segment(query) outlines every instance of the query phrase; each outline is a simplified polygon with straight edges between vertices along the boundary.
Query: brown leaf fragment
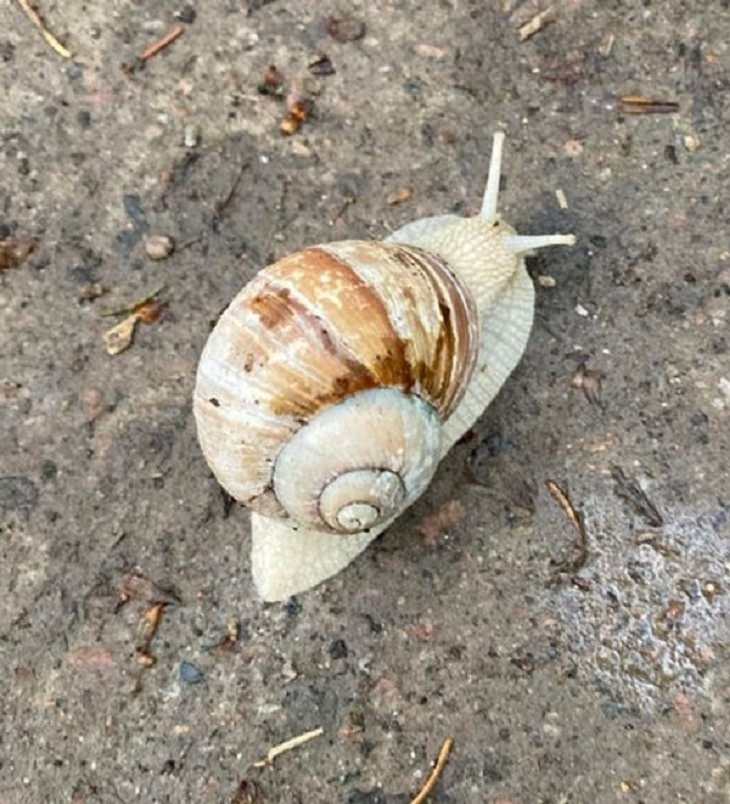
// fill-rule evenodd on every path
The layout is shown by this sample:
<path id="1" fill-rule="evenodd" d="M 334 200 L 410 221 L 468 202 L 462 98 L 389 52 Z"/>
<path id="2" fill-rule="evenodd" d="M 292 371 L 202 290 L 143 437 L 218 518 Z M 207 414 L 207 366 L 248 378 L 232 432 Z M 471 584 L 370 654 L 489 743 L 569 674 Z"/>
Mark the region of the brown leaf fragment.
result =
<path id="1" fill-rule="evenodd" d="M 614 490 L 615 495 L 624 500 L 633 508 L 636 513 L 644 518 L 650 526 L 659 527 L 664 523 L 662 515 L 644 492 L 635 478 L 627 477 L 621 468 L 613 465 L 610 469 L 612 477 L 615 483 Z"/>
<path id="2" fill-rule="evenodd" d="M 588 402 L 602 408 L 602 380 L 604 375 L 601 371 L 587 368 L 584 363 L 581 363 L 571 378 L 571 386 L 582 391 Z"/>
<path id="3" fill-rule="evenodd" d="M 310 116 L 313 106 L 311 99 L 300 98 L 295 101 L 287 103 L 289 110 L 287 115 L 282 122 L 280 126 L 281 133 L 287 136 L 291 135 L 297 132 L 301 126 Z"/>
<path id="4" fill-rule="evenodd" d="M 402 188 L 391 193 L 387 196 L 386 200 L 389 205 L 397 205 L 408 201 L 413 195 L 413 190 L 409 188 Z"/>
<path id="5" fill-rule="evenodd" d="M 156 603 L 147 610 L 144 615 L 141 626 L 142 636 L 142 642 L 147 647 L 158 631 L 166 604 L 164 603 Z"/>
<path id="6" fill-rule="evenodd" d="M 331 60 L 327 54 L 321 53 L 315 59 L 309 62 L 308 67 L 309 71 L 314 75 L 320 77 L 328 76 L 334 74 L 336 71 Z"/>
<path id="7" fill-rule="evenodd" d="M 442 535 L 462 521 L 465 515 L 465 510 L 463 504 L 458 500 L 451 500 L 443 505 L 435 512 L 425 517 L 417 529 L 429 546 L 435 546 Z"/>
<path id="8" fill-rule="evenodd" d="M 530 20 L 521 26 L 518 30 L 519 38 L 522 43 L 555 21 L 553 14 L 553 7 L 551 6 L 537 14 Z"/>
<path id="9" fill-rule="evenodd" d="M 675 113 L 679 111 L 679 106 L 678 102 L 635 95 L 633 96 L 623 96 L 619 97 L 619 111 L 628 114 L 638 115 Z"/>
<path id="10" fill-rule="evenodd" d="M 37 241 L 25 238 L 14 239 L 9 239 L 0 240 L 0 272 L 19 267 L 33 252 L 37 246 Z"/>
<path id="11" fill-rule="evenodd" d="M 103 337 L 107 353 L 110 355 L 116 355 L 126 350 L 131 344 L 138 318 L 137 314 L 132 314 L 116 325 L 104 333 Z"/>
<path id="12" fill-rule="evenodd" d="M 329 16 L 325 21 L 326 31 L 332 38 L 341 43 L 355 41 L 361 38 L 365 35 L 366 29 L 365 23 L 350 16 L 340 17 Z"/>
<path id="13" fill-rule="evenodd" d="M 150 324 L 157 322 L 161 317 L 166 306 L 155 298 L 143 304 L 135 310 L 138 319 L 143 323 Z"/>
<path id="14" fill-rule="evenodd" d="M 101 312 L 102 317 L 112 317 L 124 315 L 127 315 L 138 312 L 144 305 L 153 300 L 165 289 L 165 285 L 161 287 L 129 306 L 118 309 L 108 310 Z"/>

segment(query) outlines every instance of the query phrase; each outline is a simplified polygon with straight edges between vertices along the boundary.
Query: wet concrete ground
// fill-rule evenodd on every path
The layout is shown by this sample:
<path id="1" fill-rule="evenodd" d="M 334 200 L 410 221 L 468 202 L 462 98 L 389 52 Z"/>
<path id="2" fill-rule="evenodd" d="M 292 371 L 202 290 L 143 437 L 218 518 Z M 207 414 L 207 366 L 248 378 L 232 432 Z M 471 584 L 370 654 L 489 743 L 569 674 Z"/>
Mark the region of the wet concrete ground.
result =
<path id="1" fill-rule="evenodd" d="M 30 258 L 0 275 L 0 802 L 407 802 L 419 788 L 446 736 L 456 745 L 433 799 L 442 802 L 725 802 L 730 800 L 730 557 L 728 297 L 730 282 L 727 199 L 730 10 L 727 3 L 554 1 L 555 21 L 522 43 L 516 29 L 547 4 L 455 0 L 334 4 L 216 0 L 198 5 L 38 3 L 49 27 L 75 54 L 69 61 L 51 51 L 14 0 L 0 7 L 0 240 L 38 241 Z M 452 450 L 428 493 L 356 563 L 325 586 L 282 605 L 260 605 L 251 588 L 245 510 L 226 504 L 197 447 L 190 403 L 196 363 L 212 321 L 259 267 L 306 244 L 348 237 L 374 238 L 423 215 L 477 210 L 494 129 L 508 132 L 501 211 L 520 232 L 573 231 L 579 245 L 543 253 L 528 264 L 538 283 L 537 321 L 524 360 L 469 439 Z M 279 135 L 284 102 L 256 90 L 270 63 L 314 99 L 313 114 L 291 138 Z M 165 311 L 155 323 L 139 323 L 132 346 L 114 357 L 106 353 L 102 334 L 120 319 L 102 313 L 129 306 L 160 288 Z M 275 744 L 319 726 L 324 734 L 262 769 L 252 766 Z M 552 479 L 583 514 L 587 553 L 577 550 L 578 532 L 545 487 Z M 629 94 L 678 103 L 678 112 L 631 115 L 616 100 Z M 143 240 L 152 233 L 172 236 L 178 247 L 166 261 L 148 260 Z M 140 69 L 134 58 L 179 23 L 184 35 Z M 326 53 L 336 72 L 315 77 L 307 66 Z M 328 16 L 351 16 L 366 27 L 352 26 L 326 31 Z"/>

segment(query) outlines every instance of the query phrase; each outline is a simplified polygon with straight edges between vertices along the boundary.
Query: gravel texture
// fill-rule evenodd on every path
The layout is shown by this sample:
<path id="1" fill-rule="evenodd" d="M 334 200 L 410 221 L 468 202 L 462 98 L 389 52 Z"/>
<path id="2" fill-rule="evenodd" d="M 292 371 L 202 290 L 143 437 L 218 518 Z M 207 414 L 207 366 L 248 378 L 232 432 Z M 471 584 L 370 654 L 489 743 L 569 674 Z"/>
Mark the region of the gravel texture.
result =
<path id="1" fill-rule="evenodd" d="M 0 239 L 38 242 L 23 264 L 0 269 L 0 802 L 255 802 L 381 804 L 411 801 L 447 735 L 456 745 L 432 801 L 445 803 L 730 802 L 730 354 L 730 243 L 728 239 L 730 12 L 727 1 L 552 0 L 554 21 L 521 43 L 517 29 L 548 3 L 451 0 L 318 3 L 301 0 L 210 0 L 203 2 L 36 3 L 50 30 L 74 53 L 68 61 L 50 49 L 14 0 L 0 7 Z M 250 586 L 247 512 L 224 499 L 197 446 L 190 402 L 197 360 L 212 323 L 237 290 L 264 264 L 308 244 L 351 237 L 378 238 L 409 219 L 446 212 L 474 213 L 480 202 L 493 130 L 507 131 L 501 212 L 521 232 L 573 231 L 577 247 L 545 251 L 528 263 L 538 285 L 537 323 L 521 365 L 470 436 L 449 454 L 428 493 L 359 560 L 325 586 L 283 604 L 261 605 Z M 158 291 L 162 306 L 146 306 L 129 348 L 112 357 L 102 335 L 122 317 L 106 317 Z M 545 486 L 556 481 L 583 515 L 587 553 L 576 550 L 578 533 Z M 276 759 L 273 768 L 253 767 L 275 744 L 321 726 L 324 734 Z M 678 104 L 678 111 L 631 114 L 617 99 L 630 94 Z M 179 24 L 185 32 L 142 64 L 140 54 Z M 175 244 L 168 256 L 151 261 L 148 243 Z M 272 63 L 284 81 L 258 89 Z"/>

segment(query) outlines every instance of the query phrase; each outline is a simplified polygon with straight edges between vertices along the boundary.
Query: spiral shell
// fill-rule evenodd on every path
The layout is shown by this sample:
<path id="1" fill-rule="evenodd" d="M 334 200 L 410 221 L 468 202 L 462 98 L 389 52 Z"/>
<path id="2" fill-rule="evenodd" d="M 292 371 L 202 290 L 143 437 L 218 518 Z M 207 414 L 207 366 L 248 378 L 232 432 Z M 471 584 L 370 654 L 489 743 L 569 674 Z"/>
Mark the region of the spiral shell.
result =
<path id="1" fill-rule="evenodd" d="M 261 271 L 235 298 L 212 331 L 200 361 L 194 398 L 194 410 L 202 449 L 217 479 L 232 496 L 265 516 L 289 517 L 333 531 L 352 532 L 387 518 L 381 500 L 387 501 L 388 517 L 407 506 L 427 486 L 440 456 L 440 426 L 461 401 L 476 362 L 480 322 L 470 294 L 441 258 L 412 246 L 379 242 L 345 241 L 309 248 L 286 257 Z"/>

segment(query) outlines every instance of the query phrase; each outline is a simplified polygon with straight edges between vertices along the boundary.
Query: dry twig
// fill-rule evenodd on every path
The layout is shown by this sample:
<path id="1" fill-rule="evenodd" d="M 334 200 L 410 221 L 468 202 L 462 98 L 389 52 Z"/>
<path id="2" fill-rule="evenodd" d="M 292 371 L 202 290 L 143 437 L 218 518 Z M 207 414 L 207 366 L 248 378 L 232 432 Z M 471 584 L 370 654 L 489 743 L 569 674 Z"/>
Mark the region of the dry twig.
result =
<path id="1" fill-rule="evenodd" d="M 317 737 L 322 735 L 324 730 L 321 727 L 314 730 L 299 735 L 271 748 L 268 752 L 265 759 L 254 763 L 254 767 L 265 767 L 271 765 L 276 757 L 283 753 L 287 752 L 304 744 Z"/>
<path id="2" fill-rule="evenodd" d="M 568 494 L 554 480 L 546 480 L 546 487 L 553 498 L 558 504 L 578 533 L 577 552 L 576 558 L 571 562 L 567 562 L 559 568 L 559 572 L 576 573 L 585 565 L 588 557 L 587 536 L 582 515 L 574 506 Z"/>
<path id="3" fill-rule="evenodd" d="M 130 315 L 138 312 L 147 305 L 158 297 L 160 293 L 164 290 L 166 286 L 162 285 L 154 291 L 137 301 L 126 307 L 110 310 L 106 310 L 99 313 L 103 317 L 115 317 L 123 315 Z"/>
<path id="4" fill-rule="evenodd" d="M 536 15 L 530 20 L 519 28 L 519 38 L 522 43 L 554 21 L 553 12 L 553 7 L 551 6 Z"/>
<path id="5" fill-rule="evenodd" d="M 679 104 L 676 102 L 650 98 L 642 96 L 623 96 L 619 98 L 619 110 L 626 114 L 641 115 L 648 114 L 675 113 L 679 111 Z"/>
<path id="6" fill-rule="evenodd" d="M 40 31 L 49 46 L 57 53 L 64 58 L 71 59 L 73 55 L 66 47 L 62 45 L 50 31 L 46 27 L 41 17 L 38 13 L 30 4 L 29 0 L 18 0 L 19 4 L 29 18 L 36 26 Z"/>
<path id="7" fill-rule="evenodd" d="M 159 40 L 151 45 L 143 52 L 139 58 L 141 62 L 145 62 L 156 56 L 160 52 L 171 44 L 184 33 L 185 29 L 184 25 L 177 25 L 167 34 Z"/>
<path id="8" fill-rule="evenodd" d="M 437 758 L 436 764 L 423 787 L 416 797 L 412 800 L 411 804 L 423 804 L 428 798 L 433 791 L 438 781 L 442 774 L 454 745 L 454 741 L 452 737 L 448 737 L 444 742 Z"/>

